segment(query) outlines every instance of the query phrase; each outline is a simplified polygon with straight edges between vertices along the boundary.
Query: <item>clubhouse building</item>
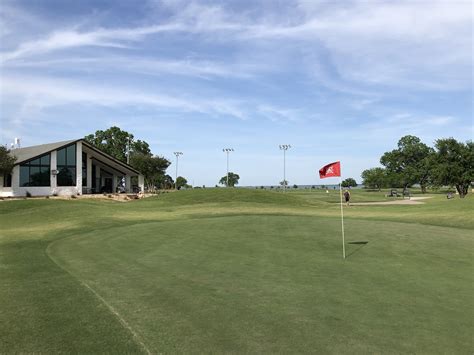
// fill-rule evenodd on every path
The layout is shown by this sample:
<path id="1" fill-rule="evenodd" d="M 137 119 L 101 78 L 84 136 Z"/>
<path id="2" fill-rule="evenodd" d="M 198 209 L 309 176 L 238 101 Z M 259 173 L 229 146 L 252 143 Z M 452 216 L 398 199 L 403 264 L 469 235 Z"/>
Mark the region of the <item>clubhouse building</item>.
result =
<path id="1" fill-rule="evenodd" d="M 11 149 L 11 154 L 17 158 L 11 174 L 0 176 L 0 197 L 66 195 L 66 196 L 99 193 L 111 193 L 119 191 L 130 193 L 144 191 L 144 178 L 139 172 L 129 165 L 101 151 L 83 139 L 79 139 L 15 149 Z"/>

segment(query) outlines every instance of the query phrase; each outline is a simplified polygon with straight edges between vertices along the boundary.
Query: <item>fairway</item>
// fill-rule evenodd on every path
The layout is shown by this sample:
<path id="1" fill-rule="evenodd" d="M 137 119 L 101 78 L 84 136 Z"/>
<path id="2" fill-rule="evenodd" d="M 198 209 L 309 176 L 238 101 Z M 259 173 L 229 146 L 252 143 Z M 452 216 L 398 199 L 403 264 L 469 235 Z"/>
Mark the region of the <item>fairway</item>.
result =
<path id="1" fill-rule="evenodd" d="M 462 201 L 446 201 L 435 195 L 422 206 L 357 206 L 346 208 L 346 261 L 342 260 L 340 225 L 337 202 L 319 192 L 283 193 L 222 189 L 205 191 L 187 191 L 125 204 L 107 201 L 66 201 L 36 200 L 0 203 L 2 224 L 5 228 L 0 239 L 2 280 L 0 322 L 0 352 L 63 352 L 240 353 L 408 353 L 471 353 L 473 323 L 472 228 L 469 216 L 472 207 L 471 196 Z M 382 193 L 353 192 L 354 200 L 367 201 L 385 200 Z M 24 215 L 29 217 L 29 224 L 18 223 Z M 464 218 L 464 223 L 457 228 L 450 225 Z"/>

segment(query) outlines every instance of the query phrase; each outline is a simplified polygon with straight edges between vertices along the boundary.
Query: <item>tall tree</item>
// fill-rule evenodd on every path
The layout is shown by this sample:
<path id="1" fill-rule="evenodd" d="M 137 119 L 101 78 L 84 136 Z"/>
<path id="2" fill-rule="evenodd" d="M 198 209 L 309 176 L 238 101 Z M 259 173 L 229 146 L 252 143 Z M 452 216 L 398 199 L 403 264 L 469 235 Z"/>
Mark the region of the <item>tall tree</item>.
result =
<path id="1" fill-rule="evenodd" d="M 133 134 L 122 130 L 118 127 L 114 126 L 104 131 L 99 130 L 92 134 L 86 136 L 85 140 L 101 150 L 109 154 L 119 160 L 125 162 L 127 161 L 127 154 L 130 148 L 130 156 L 134 154 L 140 154 L 151 155 L 151 151 L 148 143 L 140 140 L 134 140 Z"/>
<path id="2" fill-rule="evenodd" d="M 391 178 L 399 181 L 401 187 L 406 188 L 417 183 L 421 186 L 422 191 L 425 193 L 430 174 L 430 160 L 434 150 L 423 143 L 418 137 L 408 135 L 401 138 L 398 142 L 398 148 L 389 152 L 384 153 L 380 160 L 381 164 L 385 166 L 388 174 Z"/>
<path id="3" fill-rule="evenodd" d="M 380 167 L 378 167 L 369 169 L 363 171 L 361 175 L 363 180 L 362 184 L 367 188 L 381 190 L 381 188 L 386 186 L 386 180 L 387 182 L 386 176 L 385 169 L 384 169 Z"/>
<path id="4" fill-rule="evenodd" d="M 146 154 L 140 154 L 136 153 L 136 154 L 131 155 L 130 164 L 144 175 L 144 181 L 146 186 L 148 190 L 152 190 L 161 184 L 164 179 L 166 169 L 172 163 L 165 158 L 158 156 L 154 156 Z"/>
<path id="5" fill-rule="evenodd" d="M 16 159 L 6 147 L 0 145 L 0 173 L 1 175 L 6 174 L 10 174 L 14 166 Z"/>
<path id="6" fill-rule="evenodd" d="M 233 187 L 238 184 L 240 177 L 238 174 L 231 172 L 229 172 L 228 175 L 223 176 L 219 181 L 219 184 L 228 186 L 229 187 Z"/>
<path id="7" fill-rule="evenodd" d="M 470 185 L 474 180 L 474 144 L 471 140 L 465 143 L 459 142 L 452 137 L 447 139 L 438 139 L 435 144 L 436 152 L 433 157 L 433 169 L 432 174 L 434 183 L 438 185 L 445 185 L 454 186 L 458 192 L 460 197 L 463 198 L 467 195 Z"/>

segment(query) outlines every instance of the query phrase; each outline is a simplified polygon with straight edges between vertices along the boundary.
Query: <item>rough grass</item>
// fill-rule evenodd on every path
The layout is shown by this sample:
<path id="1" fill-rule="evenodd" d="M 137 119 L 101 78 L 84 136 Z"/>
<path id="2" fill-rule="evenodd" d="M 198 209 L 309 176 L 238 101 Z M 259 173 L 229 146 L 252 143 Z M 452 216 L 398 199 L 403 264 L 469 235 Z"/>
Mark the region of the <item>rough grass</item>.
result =
<path id="1" fill-rule="evenodd" d="M 341 261 L 339 206 L 320 193 L 285 193 L 231 189 L 207 189 L 199 191 L 183 191 L 128 203 L 80 200 L 61 201 L 41 200 L 0 202 L 0 353 L 129 353 L 150 352 L 217 352 L 260 353 L 265 352 L 388 353 L 471 353 L 473 324 L 472 229 L 473 198 L 449 200 L 437 195 L 422 206 L 356 206 L 345 208 L 347 240 L 368 244 L 347 244 L 348 260 Z M 383 195 L 353 190 L 352 199 L 384 199 Z"/>

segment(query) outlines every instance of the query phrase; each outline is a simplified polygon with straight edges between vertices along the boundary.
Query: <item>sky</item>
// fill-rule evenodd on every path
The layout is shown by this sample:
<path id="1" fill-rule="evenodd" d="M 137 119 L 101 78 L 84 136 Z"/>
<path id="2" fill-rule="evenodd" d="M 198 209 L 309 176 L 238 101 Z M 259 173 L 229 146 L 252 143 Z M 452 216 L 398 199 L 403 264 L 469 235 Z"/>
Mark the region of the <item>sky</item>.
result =
<path id="1" fill-rule="evenodd" d="M 353 177 L 360 183 L 362 170 L 378 166 L 381 154 L 394 148 L 403 135 L 415 135 L 431 147 L 436 139 L 451 137 L 465 141 L 473 138 L 473 3 L 469 1 L 369 1 L 300 1 L 266 0 L 262 1 L 100 0 L 0 0 L 0 144 L 10 144 L 17 136 L 25 146 L 78 138 L 115 125 L 150 144 L 153 153 L 167 158 L 173 162 L 168 171 L 174 178 L 175 164 L 174 151 L 181 151 L 179 174 L 195 185 L 214 186 L 226 172 L 226 156 L 222 148 L 234 148 L 229 157 L 230 170 L 240 175 L 240 185 L 276 185 L 283 180 L 283 154 L 278 145 L 291 144 L 286 154 L 286 177 L 291 185 L 335 183 L 334 179 L 319 180 L 317 172 L 324 164 L 341 160 L 343 178 Z"/>

